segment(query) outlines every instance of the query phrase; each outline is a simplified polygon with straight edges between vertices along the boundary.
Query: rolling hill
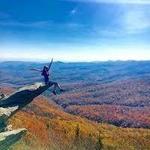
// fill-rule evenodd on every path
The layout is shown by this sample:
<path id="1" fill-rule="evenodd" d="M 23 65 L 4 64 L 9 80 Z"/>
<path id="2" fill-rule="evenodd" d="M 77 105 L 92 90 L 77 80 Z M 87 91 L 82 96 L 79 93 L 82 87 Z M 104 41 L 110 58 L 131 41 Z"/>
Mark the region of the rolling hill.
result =
<path id="1" fill-rule="evenodd" d="M 107 122 L 118 126 L 127 127 L 137 127 L 150 128 L 150 111 L 149 113 L 150 107 L 150 86 L 148 78 L 144 78 L 142 79 L 131 79 L 121 80 L 114 82 L 102 84 L 95 84 L 85 85 L 81 87 L 78 87 L 57 97 L 52 97 L 53 101 L 62 106 L 65 110 L 65 111 L 73 114 L 82 116 L 95 121 L 102 122 Z"/>

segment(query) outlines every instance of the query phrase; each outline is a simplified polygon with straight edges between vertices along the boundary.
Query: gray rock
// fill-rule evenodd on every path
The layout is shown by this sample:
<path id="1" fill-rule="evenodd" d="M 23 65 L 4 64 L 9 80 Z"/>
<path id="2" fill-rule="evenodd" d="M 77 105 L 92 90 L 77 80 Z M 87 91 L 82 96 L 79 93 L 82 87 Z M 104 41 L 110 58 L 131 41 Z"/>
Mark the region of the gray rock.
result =
<path id="1" fill-rule="evenodd" d="M 8 96 L 6 96 L 2 99 L 0 101 L 0 138 L 0 150 L 5 150 L 9 148 L 9 146 L 10 146 L 16 142 L 26 133 L 26 129 L 21 129 L 9 131 L 5 131 L 6 128 L 7 130 L 7 123 L 8 119 L 18 111 L 31 102 L 34 98 L 38 96 L 48 89 L 51 85 L 52 84 L 46 85 L 45 85 L 41 83 L 36 83 L 36 84 L 28 86 L 26 86 L 22 88 Z"/>
<path id="2" fill-rule="evenodd" d="M 36 97 L 38 96 L 50 87 L 52 85 L 45 85 L 41 83 L 36 83 L 36 84 L 28 86 L 26 86 L 20 89 L 16 92 L 8 96 L 7 96 L 0 101 L 0 107 L 3 107 L 4 108 L 18 106 L 19 108 L 17 109 L 20 109 L 25 106 L 29 103 Z"/>
<path id="3" fill-rule="evenodd" d="M 0 107 L 0 132 L 3 131 L 4 131 L 4 130 L 7 125 L 7 121 L 14 111 L 15 112 L 17 109 L 18 111 L 18 106 L 14 106 L 16 107 L 12 107 L 4 108 Z"/>
<path id="4" fill-rule="evenodd" d="M 7 150 L 10 146 L 11 145 L 18 141 L 26 132 L 27 130 L 23 128 L 24 129 L 19 129 L 11 131 L 8 131 L 0 133 L 0 150 Z"/>

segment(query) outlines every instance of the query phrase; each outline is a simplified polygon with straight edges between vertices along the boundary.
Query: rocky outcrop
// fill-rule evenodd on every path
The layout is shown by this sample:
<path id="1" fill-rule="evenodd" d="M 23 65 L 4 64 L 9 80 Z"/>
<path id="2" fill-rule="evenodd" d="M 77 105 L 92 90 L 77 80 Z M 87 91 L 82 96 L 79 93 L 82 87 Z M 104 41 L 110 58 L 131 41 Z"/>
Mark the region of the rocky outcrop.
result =
<path id="1" fill-rule="evenodd" d="M 26 133 L 26 129 L 21 129 L 9 131 L 5 131 L 9 129 L 7 123 L 8 119 L 18 111 L 31 102 L 34 98 L 38 96 L 48 89 L 51 85 L 50 84 L 46 85 L 45 85 L 41 83 L 36 83 L 36 84 L 28 86 L 26 86 L 22 88 L 8 96 L 6 96 L 2 99 L 0 101 L 0 138 L 0 150 L 5 150 L 7 149 L 13 144 L 17 141 Z"/>
<path id="2" fill-rule="evenodd" d="M 0 150 L 6 150 L 13 144 L 19 140 L 22 136 L 23 135 L 26 133 L 26 129 L 20 129 L 16 130 L 8 131 L 0 133 Z"/>

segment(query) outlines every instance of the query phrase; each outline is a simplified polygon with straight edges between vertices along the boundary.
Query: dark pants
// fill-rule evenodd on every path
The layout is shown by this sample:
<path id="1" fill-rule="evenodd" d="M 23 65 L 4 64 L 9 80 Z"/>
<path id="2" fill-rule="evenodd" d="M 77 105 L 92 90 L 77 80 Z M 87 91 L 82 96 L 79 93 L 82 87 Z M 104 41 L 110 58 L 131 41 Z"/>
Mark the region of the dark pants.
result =
<path id="1" fill-rule="evenodd" d="M 45 84 L 48 84 L 49 82 L 49 77 L 48 76 L 44 76 L 44 80 Z"/>
<path id="2" fill-rule="evenodd" d="M 46 85 L 49 84 L 49 86 L 53 86 L 54 84 L 54 90 L 53 88 L 54 92 L 57 88 L 60 89 L 62 88 L 60 86 L 57 82 L 49 81 L 49 77 L 48 76 L 44 76 L 44 80 Z"/>

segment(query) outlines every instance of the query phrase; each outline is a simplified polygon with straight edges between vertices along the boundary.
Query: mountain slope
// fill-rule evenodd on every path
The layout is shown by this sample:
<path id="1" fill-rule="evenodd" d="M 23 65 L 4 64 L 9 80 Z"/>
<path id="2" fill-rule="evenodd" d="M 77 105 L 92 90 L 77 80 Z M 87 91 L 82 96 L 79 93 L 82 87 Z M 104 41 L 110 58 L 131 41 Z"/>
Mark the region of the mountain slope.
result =
<path id="1" fill-rule="evenodd" d="M 121 128 L 106 124 L 96 123 L 64 112 L 62 108 L 51 100 L 43 96 L 39 96 L 30 104 L 22 110 L 17 113 L 10 121 L 9 123 L 12 124 L 14 129 L 21 127 L 27 128 L 28 132 L 26 136 L 18 143 L 12 147 L 12 150 L 25 150 L 29 149 L 38 150 L 76 150 L 77 148 L 80 150 L 93 150 L 102 145 L 104 150 L 113 150 L 111 149 L 120 150 L 124 150 L 126 149 L 131 150 L 135 150 L 139 149 L 144 150 L 150 150 L 150 130 L 148 129 Z M 0 89 L 5 93 L 9 94 L 16 90 L 9 88 L 5 87 L 5 88 Z M 56 97 L 59 98 L 60 96 Z"/>
<path id="2" fill-rule="evenodd" d="M 64 108 L 66 112 L 88 118 L 89 119 L 100 122 L 106 122 L 111 123 L 118 126 L 127 127 L 139 127 L 150 128 L 150 110 L 149 112 L 150 106 L 150 85 L 149 78 L 144 78 L 142 79 L 132 79 L 122 80 L 115 82 L 108 83 L 102 84 L 99 83 L 95 84 L 82 84 L 78 86 L 73 89 L 72 88 L 67 92 L 56 97 L 51 97 L 56 103 L 60 105 Z"/>
<path id="3" fill-rule="evenodd" d="M 52 150 L 56 149 L 67 150 L 71 150 L 76 148 L 75 144 L 77 129 L 79 126 L 80 138 L 79 138 L 81 149 L 87 150 L 87 148 L 95 150 L 88 145 L 94 145 L 94 149 L 100 135 L 105 150 L 111 149 L 122 150 L 125 148 L 129 150 L 135 150 L 139 149 L 146 150 L 150 149 L 150 130 L 146 129 L 139 129 L 119 128 L 106 124 L 97 124 L 82 118 L 65 113 L 62 109 L 52 102 L 49 103 L 43 95 L 37 98 L 23 110 L 19 112 L 14 116 L 10 122 L 14 128 L 23 127 L 28 128 L 28 134 L 17 144 L 11 149 L 16 150 L 24 150 L 29 149 L 38 150 Z"/>

